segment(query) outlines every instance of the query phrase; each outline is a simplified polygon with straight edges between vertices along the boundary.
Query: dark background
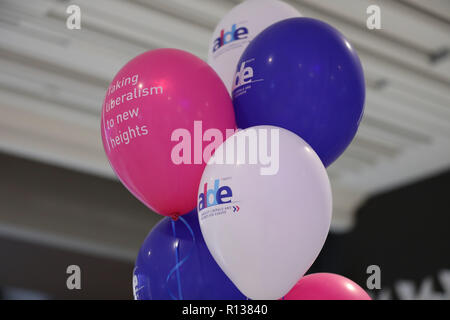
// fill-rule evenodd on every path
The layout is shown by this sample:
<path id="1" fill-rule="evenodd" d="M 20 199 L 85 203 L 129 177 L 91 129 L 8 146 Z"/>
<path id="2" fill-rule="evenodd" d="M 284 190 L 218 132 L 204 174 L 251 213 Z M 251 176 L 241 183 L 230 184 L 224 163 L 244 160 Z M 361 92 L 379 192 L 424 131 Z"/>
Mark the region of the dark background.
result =
<path id="1" fill-rule="evenodd" d="M 440 175 L 372 197 L 358 210 L 356 224 L 351 232 L 341 235 L 331 234 L 319 258 L 310 272 L 335 272 L 346 276 L 365 287 L 368 276 L 365 269 L 371 265 L 378 265 L 381 270 L 382 292 L 373 292 L 373 296 L 396 299 L 425 299 L 450 298 L 450 288 L 445 289 L 439 277 L 450 278 L 450 237 L 449 233 L 450 219 L 450 171 Z"/>

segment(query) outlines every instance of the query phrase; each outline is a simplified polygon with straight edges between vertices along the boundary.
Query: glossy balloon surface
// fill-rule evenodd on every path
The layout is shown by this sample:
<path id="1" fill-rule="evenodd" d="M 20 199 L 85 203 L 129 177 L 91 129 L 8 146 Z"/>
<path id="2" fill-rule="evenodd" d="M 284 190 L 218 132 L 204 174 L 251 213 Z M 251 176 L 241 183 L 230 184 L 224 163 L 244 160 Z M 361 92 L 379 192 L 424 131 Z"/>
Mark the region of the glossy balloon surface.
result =
<path id="1" fill-rule="evenodd" d="M 259 34 L 246 49 L 238 64 L 234 85 L 233 100 L 238 128 L 246 128 L 258 125 L 272 125 L 282 127 L 295 133 L 305 140 L 317 153 L 326 167 L 341 155 L 355 136 L 363 113 L 365 90 L 363 70 L 355 50 L 341 33 L 326 23 L 310 18 L 292 18 L 274 24 Z"/>
<path id="2" fill-rule="evenodd" d="M 133 288 L 136 299 L 141 300 L 215 300 L 220 299 L 241 300 L 246 299 L 221 270 L 209 252 L 201 234 L 196 210 L 173 222 L 171 218 L 165 218 L 158 223 L 149 234 L 142 245 L 137 258 L 133 278 Z M 185 221 L 191 229 L 189 229 L 181 219 L 185 219 Z"/>

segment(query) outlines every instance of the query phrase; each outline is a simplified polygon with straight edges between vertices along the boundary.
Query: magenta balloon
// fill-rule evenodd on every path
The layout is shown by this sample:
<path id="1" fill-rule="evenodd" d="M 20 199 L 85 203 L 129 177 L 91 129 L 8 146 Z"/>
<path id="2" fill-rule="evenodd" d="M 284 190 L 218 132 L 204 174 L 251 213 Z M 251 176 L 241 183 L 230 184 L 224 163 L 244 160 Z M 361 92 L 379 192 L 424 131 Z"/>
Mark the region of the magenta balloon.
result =
<path id="1" fill-rule="evenodd" d="M 145 204 L 156 212 L 166 216 L 175 216 L 185 214 L 196 207 L 198 185 L 208 156 L 203 155 L 204 148 L 211 144 L 204 141 L 203 131 L 214 129 L 225 137 L 227 129 L 236 128 L 232 103 L 224 85 L 214 70 L 203 61 L 190 53 L 173 49 L 158 49 L 141 54 L 126 64 L 117 74 L 108 89 L 102 109 L 101 128 L 103 144 L 110 163 L 116 174 L 129 191 Z M 184 143 L 185 149 L 180 150 L 180 143 Z"/>
<path id="2" fill-rule="evenodd" d="M 298 282 L 284 298 L 284 300 L 371 300 L 370 296 L 358 285 L 354 282 L 347 278 L 336 274 L 328 273 L 317 273 L 308 275 L 300 279 Z"/>

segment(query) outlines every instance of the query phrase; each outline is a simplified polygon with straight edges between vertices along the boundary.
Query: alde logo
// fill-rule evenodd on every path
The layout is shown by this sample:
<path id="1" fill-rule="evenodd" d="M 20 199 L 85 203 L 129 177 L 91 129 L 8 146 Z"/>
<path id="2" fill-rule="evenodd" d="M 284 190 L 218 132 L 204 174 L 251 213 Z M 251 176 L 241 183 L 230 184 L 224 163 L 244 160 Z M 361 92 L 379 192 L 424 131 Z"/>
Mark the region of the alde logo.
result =
<path id="1" fill-rule="evenodd" d="M 208 183 L 204 184 L 203 192 L 199 196 L 198 212 L 206 208 L 221 204 L 230 203 L 233 195 L 232 190 L 229 186 L 220 186 L 220 179 L 215 179 L 213 188 L 208 189 Z"/>
<path id="2" fill-rule="evenodd" d="M 248 29 L 245 27 L 239 27 L 238 29 L 236 24 L 233 24 L 230 31 L 225 32 L 224 28 L 221 30 L 220 35 L 214 42 L 213 48 L 213 52 L 215 52 L 223 46 L 234 41 L 248 38 Z"/>
<path id="3" fill-rule="evenodd" d="M 252 67 L 245 65 L 248 63 L 253 60 L 253 59 L 249 61 L 243 61 L 241 64 L 239 71 L 236 72 L 234 82 L 234 87 L 236 88 L 241 86 L 252 82 L 254 74 L 253 69 Z"/>

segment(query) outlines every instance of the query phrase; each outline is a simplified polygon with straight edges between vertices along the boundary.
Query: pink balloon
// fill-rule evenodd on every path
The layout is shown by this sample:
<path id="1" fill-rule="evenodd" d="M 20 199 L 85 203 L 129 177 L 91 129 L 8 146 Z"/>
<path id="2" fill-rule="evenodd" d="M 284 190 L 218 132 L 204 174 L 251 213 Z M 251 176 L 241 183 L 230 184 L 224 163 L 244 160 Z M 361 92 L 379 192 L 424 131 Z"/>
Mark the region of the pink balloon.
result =
<path id="1" fill-rule="evenodd" d="M 194 55 L 180 50 L 170 49 L 159 49 L 144 53 L 131 60 L 118 72 L 107 91 L 102 110 L 101 123 L 102 141 L 109 161 L 117 176 L 132 194 L 157 213 L 174 217 L 187 213 L 196 207 L 198 186 L 205 164 L 213 150 L 221 144 L 220 135 L 225 139 L 229 129 L 236 129 L 233 107 L 230 96 L 221 80 L 211 67 Z M 213 129 L 213 134 L 207 133 L 207 129 Z"/>
<path id="2" fill-rule="evenodd" d="M 317 273 L 305 276 L 298 281 L 298 282 L 284 298 L 283 300 L 371 300 L 370 296 L 358 285 L 354 282 L 340 275 L 329 273 Z"/>

